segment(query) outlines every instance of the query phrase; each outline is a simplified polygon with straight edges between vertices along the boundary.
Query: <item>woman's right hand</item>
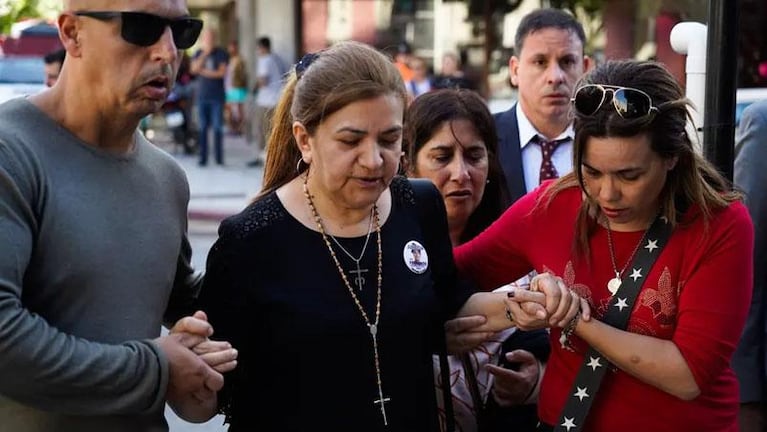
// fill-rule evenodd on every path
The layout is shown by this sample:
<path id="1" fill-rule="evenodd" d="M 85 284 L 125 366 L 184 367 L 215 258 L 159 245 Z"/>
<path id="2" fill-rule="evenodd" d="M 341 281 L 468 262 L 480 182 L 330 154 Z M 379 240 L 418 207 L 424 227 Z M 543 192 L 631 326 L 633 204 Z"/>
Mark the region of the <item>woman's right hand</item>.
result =
<path id="1" fill-rule="evenodd" d="M 530 330 L 551 327 L 564 328 L 580 311 L 583 321 L 590 321 L 590 307 L 587 301 L 581 298 L 578 294 L 567 287 L 563 280 L 548 273 L 537 274 L 532 280 L 529 291 L 515 289 L 509 293 L 508 305 L 518 328 L 525 330 Z M 533 303 L 545 306 L 545 312 L 541 313 L 540 308 L 530 309 L 529 304 Z M 541 301 L 541 293 L 545 297 Z"/>
<path id="2" fill-rule="evenodd" d="M 223 373 L 231 371 L 235 369 L 237 365 L 238 352 L 228 342 L 220 341 L 207 340 L 191 348 L 193 352 L 199 356 L 206 364 L 218 372 Z"/>

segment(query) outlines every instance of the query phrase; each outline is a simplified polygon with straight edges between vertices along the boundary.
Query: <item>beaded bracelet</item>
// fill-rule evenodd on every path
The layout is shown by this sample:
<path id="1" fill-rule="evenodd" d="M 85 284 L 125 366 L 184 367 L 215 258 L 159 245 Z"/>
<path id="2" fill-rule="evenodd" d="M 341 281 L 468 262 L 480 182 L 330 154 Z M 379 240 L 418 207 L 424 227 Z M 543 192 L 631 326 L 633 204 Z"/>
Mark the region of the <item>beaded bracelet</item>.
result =
<path id="1" fill-rule="evenodd" d="M 581 316 L 581 310 L 579 309 L 574 316 L 567 324 L 562 330 L 559 341 L 563 349 L 573 352 L 575 352 L 569 340 L 570 337 L 574 332 L 578 322 Z"/>

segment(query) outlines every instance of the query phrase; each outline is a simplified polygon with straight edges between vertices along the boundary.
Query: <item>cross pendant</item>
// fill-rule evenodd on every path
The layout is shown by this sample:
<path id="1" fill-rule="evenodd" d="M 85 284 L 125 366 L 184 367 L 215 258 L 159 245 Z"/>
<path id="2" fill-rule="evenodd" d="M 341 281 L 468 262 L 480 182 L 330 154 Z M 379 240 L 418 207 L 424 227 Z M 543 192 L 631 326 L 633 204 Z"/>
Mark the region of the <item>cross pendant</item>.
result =
<path id="1" fill-rule="evenodd" d="M 380 404 L 381 413 L 383 418 L 384 424 L 386 427 L 388 424 L 386 413 L 385 406 L 384 404 L 390 401 L 390 398 L 384 397 L 381 384 L 379 382 L 378 389 L 379 398 L 373 402 L 377 405 Z"/>
<path id="2" fill-rule="evenodd" d="M 359 291 L 361 291 L 366 282 L 365 278 L 363 277 L 363 273 L 367 273 L 369 269 L 361 269 L 357 263 L 357 269 L 348 272 L 354 276 L 353 280 Z"/>
<path id="3" fill-rule="evenodd" d="M 380 368 L 378 362 L 377 328 L 377 323 L 368 324 L 368 325 L 372 340 L 375 354 L 376 362 L 376 376 L 377 380 L 378 394 L 379 398 L 373 402 L 375 403 L 373 404 L 380 405 L 381 412 L 385 426 L 388 426 L 388 423 L 385 408 L 385 403 L 390 401 L 390 398 L 384 397 L 383 392 L 381 380 Z"/>

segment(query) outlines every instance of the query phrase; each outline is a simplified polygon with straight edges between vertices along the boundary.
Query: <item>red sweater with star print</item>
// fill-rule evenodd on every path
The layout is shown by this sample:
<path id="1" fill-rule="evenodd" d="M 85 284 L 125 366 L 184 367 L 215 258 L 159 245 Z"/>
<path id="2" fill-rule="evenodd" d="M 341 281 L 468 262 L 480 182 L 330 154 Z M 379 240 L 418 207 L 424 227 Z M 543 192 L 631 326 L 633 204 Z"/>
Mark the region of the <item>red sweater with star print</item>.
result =
<path id="1" fill-rule="evenodd" d="M 747 315 L 752 286 L 753 229 L 748 212 L 742 203 L 734 203 L 725 209 L 715 212 L 707 228 L 695 209 L 689 210 L 672 235 L 667 245 L 646 277 L 630 318 L 628 331 L 673 341 L 685 358 L 702 394 L 692 401 L 683 401 L 619 370 L 607 372 L 592 407 L 584 431 L 737 431 L 738 384 L 730 363 Z M 531 270 L 547 271 L 561 277 L 569 287 L 591 301 L 597 318 L 602 315 L 609 298 L 607 283 L 613 274 L 606 230 L 598 226 L 590 239 L 590 263 L 573 255 L 574 226 L 581 199 L 581 189 L 573 188 L 561 191 L 545 209 L 545 201 L 537 204 L 549 182 L 518 201 L 478 238 L 455 249 L 455 259 L 461 273 L 475 281 L 484 289 L 491 289 L 517 279 Z M 546 424 L 557 424 L 588 346 L 573 335 L 574 352 L 562 349 L 558 341 L 560 329 L 551 329 L 552 351 L 539 397 L 539 416 Z M 618 269 L 626 264 L 641 239 L 641 247 L 652 247 L 640 232 L 612 232 Z M 624 276 L 629 276 L 633 270 L 628 268 Z"/>

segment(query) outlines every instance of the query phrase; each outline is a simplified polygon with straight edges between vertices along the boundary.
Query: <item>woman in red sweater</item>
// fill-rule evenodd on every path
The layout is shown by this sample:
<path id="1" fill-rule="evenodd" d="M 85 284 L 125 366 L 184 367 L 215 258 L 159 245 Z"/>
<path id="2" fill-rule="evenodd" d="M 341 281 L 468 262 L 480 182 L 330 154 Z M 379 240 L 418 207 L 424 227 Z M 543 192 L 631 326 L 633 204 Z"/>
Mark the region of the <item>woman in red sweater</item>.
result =
<path id="1" fill-rule="evenodd" d="M 753 228 L 747 210 L 716 169 L 696 152 L 686 130 L 688 100 L 671 74 L 657 62 L 622 61 L 603 64 L 586 76 L 572 98 L 575 115 L 574 173 L 544 185 L 515 203 L 497 222 L 475 239 L 454 250 L 459 270 L 487 289 L 512 281 L 533 269 L 542 274 L 534 279 L 530 291 L 516 291 L 510 309 L 520 329 L 551 327 L 552 351 L 539 398 L 540 430 L 584 431 L 737 431 L 738 383 L 729 365 L 746 317 L 752 285 Z M 550 316 L 562 316 L 561 309 L 581 306 L 582 313 L 565 322 L 525 314 L 525 301 L 544 303 Z M 585 298 L 587 305 L 571 299 Z"/>

